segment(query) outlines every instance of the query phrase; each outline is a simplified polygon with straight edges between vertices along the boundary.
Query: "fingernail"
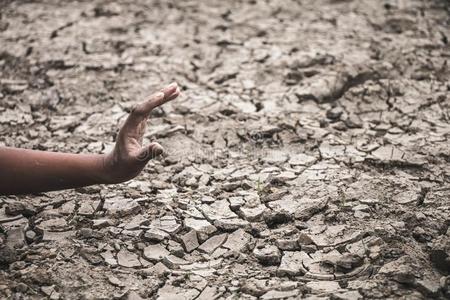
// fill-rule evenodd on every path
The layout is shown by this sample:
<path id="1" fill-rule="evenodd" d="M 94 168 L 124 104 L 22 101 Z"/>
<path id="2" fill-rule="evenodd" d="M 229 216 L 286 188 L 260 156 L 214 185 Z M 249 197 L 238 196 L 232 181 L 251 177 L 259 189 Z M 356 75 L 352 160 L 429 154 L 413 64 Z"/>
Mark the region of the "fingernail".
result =
<path id="1" fill-rule="evenodd" d="M 173 83 L 169 84 L 168 88 L 172 88 L 177 86 L 177 83 L 175 82 L 171 82 Z"/>
<path id="2" fill-rule="evenodd" d="M 154 158 L 160 156 L 164 151 L 164 149 L 159 144 L 157 145 L 153 145 L 151 148 L 151 152 L 152 158 Z"/>

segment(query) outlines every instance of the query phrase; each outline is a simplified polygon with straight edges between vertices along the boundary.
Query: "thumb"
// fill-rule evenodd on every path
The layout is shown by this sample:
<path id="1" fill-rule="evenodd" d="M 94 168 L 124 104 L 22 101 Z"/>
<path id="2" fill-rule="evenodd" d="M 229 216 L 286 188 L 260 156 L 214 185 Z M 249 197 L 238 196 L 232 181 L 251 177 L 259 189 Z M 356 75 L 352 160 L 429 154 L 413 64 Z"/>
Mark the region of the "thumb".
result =
<path id="1" fill-rule="evenodd" d="M 138 159 L 141 161 L 145 161 L 146 162 L 161 155 L 164 151 L 163 147 L 158 143 L 154 142 L 155 143 L 152 143 L 147 146 L 143 147 L 138 155 Z"/>

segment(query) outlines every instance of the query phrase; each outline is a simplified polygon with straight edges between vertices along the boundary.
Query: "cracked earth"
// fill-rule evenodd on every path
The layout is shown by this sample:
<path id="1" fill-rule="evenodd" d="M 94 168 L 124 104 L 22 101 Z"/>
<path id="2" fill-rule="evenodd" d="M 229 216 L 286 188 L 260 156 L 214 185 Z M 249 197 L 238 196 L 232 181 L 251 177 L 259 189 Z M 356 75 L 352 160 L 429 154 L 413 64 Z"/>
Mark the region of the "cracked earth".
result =
<path id="1" fill-rule="evenodd" d="M 166 156 L 152 162 L 138 178 L 123 184 L 15 197 L 0 197 L 0 298 L 11 299 L 333 299 L 444 299 L 450 296 L 450 139 L 449 2 L 408 0 L 230 1 L 45 1 L 2 1 L 0 24 L 0 145 L 78 153 L 101 153 L 110 150 L 118 129 L 132 106 L 164 84 L 177 80 L 183 90 L 183 97 L 153 112 L 146 141 L 158 140 L 167 150 Z"/>

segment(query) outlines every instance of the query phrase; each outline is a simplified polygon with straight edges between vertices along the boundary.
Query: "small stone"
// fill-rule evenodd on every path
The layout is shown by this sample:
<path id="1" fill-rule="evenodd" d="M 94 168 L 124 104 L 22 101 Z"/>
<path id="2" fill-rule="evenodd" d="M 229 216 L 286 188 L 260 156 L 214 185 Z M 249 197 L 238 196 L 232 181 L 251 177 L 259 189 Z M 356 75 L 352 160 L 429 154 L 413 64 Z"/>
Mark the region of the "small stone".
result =
<path id="1" fill-rule="evenodd" d="M 43 221 L 38 225 L 39 229 L 43 231 L 47 230 L 54 231 L 61 231 L 67 228 L 67 221 L 63 218 L 53 218 L 55 219 L 51 219 L 44 221 Z"/>
<path id="2" fill-rule="evenodd" d="M 249 228 L 250 223 L 248 221 L 238 218 L 232 218 L 230 219 L 222 219 L 214 221 L 214 225 L 218 228 L 222 230 L 227 232 L 239 229 L 240 228 Z"/>
<path id="3" fill-rule="evenodd" d="M 151 228 L 144 233 L 144 238 L 147 240 L 152 241 L 156 241 L 160 242 L 166 239 L 170 238 L 170 235 L 166 232 L 156 228 Z"/>
<path id="4" fill-rule="evenodd" d="M 198 238 L 197 240 L 197 235 L 196 231 L 192 230 L 190 231 L 182 236 L 181 235 L 181 240 L 183 244 L 185 250 L 190 253 L 191 252 L 196 249 L 199 245 Z"/>
<path id="5" fill-rule="evenodd" d="M 11 247 L 14 248 L 22 248 L 26 243 L 25 239 L 24 228 L 22 227 L 14 227 L 8 231 L 8 235 L 6 240 L 6 244 Z"/>
<path id="6" fill-rule="evenodd" d="M 141 215 L 136 215 L 127 223 L 125 224 L 124 229 L 127 230 L 136 230 L 140 228 L 140 226 L 147 222 L 148 220 L 145 216 Z"/>
<path id="7" fill-rule="evenodd" d="M 326 116 L 328 119 L 335 120 L 339 119 L 341 115 L 342 115 L 344 111 L 343 111 L 342 107 L 338 106 L 335 107 L 330 109 L 326 112 Z"/>
<path id="8" fill-rule="evenodd" d="M 175 286 L 168 284 L 167 284 L 158 290 L 157 298 L 155 299 L 160 300 L 193 300 L 197 298 L 197 297 L 200 293 L 199 291 L 193 288 L 188 288 L 186 289 L 181 287 Z"/>
<path id="9" fill-rule="evenodd" d="M 334 292 L 340 289 L 340 284 L 336 281 L 311 281 L 306 284 L 306 286 L 312 290 L 314 292 L 319 292 L 324 293 L 322 292 L 330 293 Z"/>
<path id="10" fill-rule="evenodd" d="M 378 274 L 383 274 L 402 284 L 407 284 L 411 285 L 415 283 L 416 280 L 415 275 L 416 274 L 415 269 L 412 265 L 412 259 L 408 256 L 405 255 L 394 261 L 390 262 L 386 264 L 379 270 Z"/>
<path id="11" fill-rule="evenodd" d="M 150 225 L 151 228 L 155 228 L 166 232 L 170 234 L 174 234 L 180 231 L 181 229 L 181 224 L 178 223 L 176 217 L 174 216 L 164 216 L 159 219 L 154 220 Z"/>
<path id="12" fill-rule="evenodd" d="M 265 222 L 269 228 L 275 228 L 276 226 L 290 222 L 293 218 L 291 214 L 289 212 L 281 211 L 269 211 L 269 210 L 265 212 L 263 217 Z"/>
<path id="13" fill-rule="evenodd" d="M 203 252 L 210 254 L 216 250 L 218 248 L 224 244 L 227 239 L 228 234 L 224 232 L 224 234 L 217 235 L 210 238 L 202 244 L 200 245 L 198 249 Z"/>
<path id="14" fill-rule="evenodd" d="M 356 267 L 363 265 L 363 258 L 358 255 L 354 253 L 348 253 L 342 254 L 335 250 L 334 250 L 323 256 L 322 261 L 323 264 L 327 264 L 333 266 L 337 270 L 345 273 L 349 272 Z"/>
<path id="15" fill-rule="evenodd" d="M 183 257 L 185 254 L 185 250 L 181 244 L 173 240 L 169 240 L 168 247 L 169 252 L 174 255 L 178 257 Z"/>
<path id="16" fill-rule="evenodd" d="M 170 252 L 160 244 L 156 244 L 154 245 L 150 245 L 143 249 L 143 257 L 148 260 L 154 262 L 161 261 L 162 259 L 170 254 Z"/>
<path id="17" fill-rule="evenodd" d="M 25 217 L 30 217 L 36 214 L 36 209 L 30 204 L 24 201 L 22 202 L 17 201 L 13 201 L 8 203 L 5 208 L 5 213 L 10 216 L 13 216 L 22 215 Z"/>
<path id="18" fill-rule="evenodd" d="M 141 267 L 141 264 L 137 255 L 127 250 L 122 249 L 118 252 L 117 256 L 118 264 L 123 267 L 132 268 Z"/>
<path id="19" fill-rule="evenodd" d="M 103 206 L 103 209 L 106 210 L 109 215 L 115 215 L 113 216 L 123 217 L 128 215 L 132 215 L 138 213 L 141 209 L 141 207 L 137 201 L 133 199 L 116 198 L 112 198 L 110 199 L 106 199 Z"/>
<path id="20" fill-rule="evenodd" d="M 282 291 L 272 290 L 267 292 L 260 297 L 261 300 L 267 300 L 284 299 L 288 299 L 286 298 L 293 299 L 298 297 L 299 291 L 295 289 L 296 290 L 286 291 Z"/>
<path id="21" fill-rule="evenodd" d="M 145 300 L 135 291 L 130 291 L 127 293 L 127 297 L 126 300 Z"/>
<path id="22" fill-rule="evenodd" d="M 373 206 L 379 203 L 380 201 L 378 199 L 374 198 L 365 198 L 367 199 L 362 199 L 361 198 L 360 203 L 368 205 Z"/>
<path id="23" fill-rule="evenodd" d="M 119 287 L 123 287 L 127 285 L 122 281 L 116 277 L 112 275 L 109 276 L 107 276 L 108 282 L 115 286 Z"/>
<path id="24" fill-rule="evenodd" d="M 169 255 L 169 256 L 164 257 L 163 262 L 166 266 L 172 269 L 180 268 L 178 267 L 181 265 L 186 265 L 190 264 L 189 262 L 183 259 L 173 255 Z"/>
<path id="25" fill-rule="evenodd" d="M 277 245 L 280 250 L 284 250 L 291 251 L 300 250 L 300 246 L 298 243 L 298 239 L 278 239 L 276 243 L 277 243 Z"/>
<path id="26" fill-rule="evenodd" d="M 107 227 L 115 225 L 114 224 L 114 222 L 110 219 L 94 219 L 93 221 L 93 225 L 91 226 L 95 229 L 98 229 Z"/>
<path id="27" fill-rule="evenodd" d="M 170 271 L 162 262 L 158 262 L 158 263 L 148 269 L 148 272 L 155 275 L 160 276 L 169 273 Z"/>
<path id="28" fill-rule="evenodd" d="M 286 275 L 291 276 L 302 275 L 307 272 L 303 266 L 303 260 L 310 260 L 310 258 L 306 252 L 300 251 L 285 251 L 282 257 L 280 265 L 277 271 L 278 276 L 284 276 Z"/>
<path id="29" fill-rule="evenodd" d="M 245 207 L 243 206 L 239 208 L 240 215 L 248 221 L 252 222 L 256 222 L 261 220 L 264 213 L 267 209 L 268 208 L 264 205 L 262 204 L 255 207 Z"/>
<path id="30" fill-rule="evenodd" d="M 417 288 L 424 294 L 430 297 L 434 297 L 438 295 L 440 287 L 439 283 L 435 282 L 436 281 L 429 280 L 423 279 L 425 280 L 418 280 L 417 283 Z"/>
<path id="31" fill-rule="evenodd" d="M 204 289 L 201 293 L 196 299 L 197 300 L 214 300 L 219 298 L 223 293 L 223 292 L 218 291 L 218 287 L 212 287 L 208 286 L 204 288 Z"/>
<path id="32" fill-rule="evenodd" d="M 31 243 L 36 240 L 37 236 L 37 235 L 34 231 L 30 230 L 28 230 L 27 232 L 26 230 L 25 237 L 28 243 Z"/>
<path id="33" fill-rule="evenodd" d="M 46 296 L 50 296 L 54 291 L 54 289 L 55 291 L 54 286 L 43 286 L 42 285 L 41 290 Z"/>
<path id="34" fill-rule="evenodd" d="M 245 201 L 243 197 L 230 197 L 229 199 L 230 205 L 230 209 L 234 211 L 238 210 L 241 206 L 245 205 Z"/>
<path id="35" fill-rule="evenodd" d="M 267 154 L 262 159 L 262 161 L 266 163 L 271 164 L 278 166 L 281 164 L 282 164 L 288 160 L 288 154 L 285 152 L 278 150 L 271 150 L 267 152 Z"/>
<path id="36" fill-rule="evenodd" d="M 209 236 L 217 231 L 217 228 L 210 223 L 206 220 L 204 219 L 200 219 L 188 218 L 184 221 L 186 228 L 194 230 L 197 232 L 199 240 L 201 241 L 205 241 Z"/>
<path id="37" fill-rule="evenodd" d="M 116 267 L 117 265 L 117 261 L 112 252 L 110 251 L 105 251 L 107 252 L 102 252 L 100 255 L 104 260 L 106 264 L 112 267 Z"/>
<path id="38" fill-rule="evenodd" d="M 80 251 L 80 255 L 87 261 L 91 264 L 94 265 L 98 265 L 102 263 L 103 261 L 103 260 L 96 250 L 91 248 L 82 248 Z"/>
<path id="39" fill-rule="evenodd" d="M 361 204 L 357 205 L 353 207 L 352 208 L 353 212 L 354 211 L 369 212 L 370 211 L 370 207 L 368 205 L 364 204 Z"/>
<path id="40" fill-rule="evenodd" d="M 239 252 L 243 251 L 251 240 L 251 236 L 243 230 L 242 229 L 238 229 L 229 235 L 227 240 L 223 246 L 224 247 L 231 250 Z"/>
<path id="41" fill-rule="evenodd" d="M 80 215 L 87 216 L 92 216 L 96 211 L 96 207 L 93 206 L 93 203 L 91 203 L 87 201 L 83 201 L 80 206 L 77 213 Z"/>
<path id="42" fill-rule="evenodd" d="M 300 153 L 301 154 L 296 154 L 291 156 L 289 161 L 288 163 L 292 166 L 309 166 L 313 164 L 318 160 L 316 157 Z"/>
<path id="43" fill-rule="evenodd" d="M 225 199 L 221 199 L 223 200 L 218 200 L 213 203 L 209 204 L 202 204 L 200 208 L 200 209 L 203 213 L 209 222 L 213 222 L 217 220 L 226 219 L 237 218 L 238 216 L 232 211 L 231 211 L 229 202 Z"/>
<path id="44" fill-rule="evenodd" d="M 301 246 L 305 245 L 309 245 L 314 243 L 313 240 L 308 234 L 304 233 L 300 233 L 299 237 L 298 238 L 298 242 Z"/>
<path id="45" fill-rule="evenodd" d="M 262 265 L 279 265 L 281 260 L 281 254 L 279 250 L 276 246 L 272 245 L 267 245 L 264 247 L 260 248 L 256 247 L 253 252 L 253 253 Z"/>

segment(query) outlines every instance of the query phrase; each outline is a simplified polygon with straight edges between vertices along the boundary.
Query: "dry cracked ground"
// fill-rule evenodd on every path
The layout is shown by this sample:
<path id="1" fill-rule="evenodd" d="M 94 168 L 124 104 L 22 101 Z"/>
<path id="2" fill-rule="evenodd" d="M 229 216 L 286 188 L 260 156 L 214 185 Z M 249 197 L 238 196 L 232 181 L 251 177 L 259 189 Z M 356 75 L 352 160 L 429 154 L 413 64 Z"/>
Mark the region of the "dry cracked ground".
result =
<path id="1" fill-rule="evenodd" d="M 0 24 L 0 145 L 56 151 L 100 153 L 112 148 L 117 130 L 132 106 L 163 85 L 174 80 L 183 87 L 182 98 L 155 111 L 145 140 L 158 140 L 168 151 L 164 158 L 151 162 L 143 174 L 128 183 L 17 197 L 0 197 L 0 298 L 10 299 L 336 299 L 444 299 L 450 296 L 450 45 L 450 6 L 448 1 L 391 0 L 229 1 L 62 1 L 2 1 Z"/>

